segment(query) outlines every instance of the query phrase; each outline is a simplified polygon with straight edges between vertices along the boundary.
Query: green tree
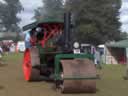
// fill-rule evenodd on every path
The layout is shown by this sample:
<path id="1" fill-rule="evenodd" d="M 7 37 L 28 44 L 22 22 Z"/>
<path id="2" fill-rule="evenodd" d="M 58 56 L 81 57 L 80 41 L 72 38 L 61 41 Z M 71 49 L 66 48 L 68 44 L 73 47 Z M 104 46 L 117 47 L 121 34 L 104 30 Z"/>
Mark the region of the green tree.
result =
<path id="1" fill-rule="evenodd" d="M 113 40 L 119 40 L 120 38 L 120 32 L 119 27 L 120 29 L 120 23 L 118 21 L 119 9 L 121 5 L 121 0 L 66 0 L 66 4 L 65 6 L 66 10 L 71 11 L 73 14 L 73 19 L 75 23 L 75 27 L 76 31 L 74 34 L 75 34 L 76 39 L 82 42 L 88 43 L 92 43 L 96 45 L 101 43 L 105 43 L 106 41 Z"/>
<path id="2" fill-rule="evenodd" d="M 3 22 L 4 15 L 3 14 L 5 7 L 5 6 L 1 1 L 0 3 L 0 31 L 3 31 L 4 27 Z"/>
<path id="3" fill-rule="evenodd" d="M 128 39 L 128 33 L 126 32 L 121 32 L 120 37 L 121 35 L 121 39 Z"/>
<path id="4" fill-rule="evenodd" d="M 5 29 L 6 32 L 11 32 L 9 31 L 14 32 L 16 32 L 20 30 L 19 26 L 18 25 L 19 21 L 20 23 L 20 18 L 17 17 L 17 15 L 20 11 L 21 13 L 22 8 L 23 9 L 21 4 L 19 0 L 3 0 L 6 2 L 4 3 L 0 3 L 0 17 L 1 23 Z"/>
<path id="5" fill-rule="evenodd" d="M 43 18 L 56 18 L 61 19 L 63 16 L 63 12 L 64 8 L 63 4 L 63 0 L 42 0 L 43 5 L 42 3 L 43 6 L 38 8 L 35 10 L 35 14 L 34 18 L 37 20 L 39 20 Z"/>

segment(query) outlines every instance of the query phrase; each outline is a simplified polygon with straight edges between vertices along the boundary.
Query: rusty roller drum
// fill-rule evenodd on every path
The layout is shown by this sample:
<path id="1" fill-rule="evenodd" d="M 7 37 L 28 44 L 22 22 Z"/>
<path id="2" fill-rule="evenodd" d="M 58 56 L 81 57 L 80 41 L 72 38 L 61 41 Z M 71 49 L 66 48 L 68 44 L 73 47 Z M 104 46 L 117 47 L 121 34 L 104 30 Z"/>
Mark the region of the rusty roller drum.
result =
<path id="1" fill-rule="evenodd" d="M 33 48 L 27 49 L 25 50 L 24 57 L 23 65 L 24 79 L 27 81 L 34 81 L 39 80 L 40 74 L 40 70 L 36 67 L 39 66 L 40 66 L 40 62 L 38 49 L 35 47 L 31 47 Z"/>
<path id="2" fill-rule="evenodd" d="M 68 77 L 73 77 L 73 79 L 64 79 L 63 81 L 62 90 L 60 90 L 64 93 L 86 93 L 84 92 L 89 93 L 95 93 L 96 91 L 96 80 L 94 79 L 88 79 L 90 78 L 86 79 L 88 78 L 84 79 L 74 79 L 74 77 L 88 77 L 86 76 L 92 77 L 96 77 L 96 70 L 95 66 L 92 61 L 91 61 L 88 59 L 76 59 L 72 60 L 61 60 L 61 62 L 63 69 L 63 78 Z"/>

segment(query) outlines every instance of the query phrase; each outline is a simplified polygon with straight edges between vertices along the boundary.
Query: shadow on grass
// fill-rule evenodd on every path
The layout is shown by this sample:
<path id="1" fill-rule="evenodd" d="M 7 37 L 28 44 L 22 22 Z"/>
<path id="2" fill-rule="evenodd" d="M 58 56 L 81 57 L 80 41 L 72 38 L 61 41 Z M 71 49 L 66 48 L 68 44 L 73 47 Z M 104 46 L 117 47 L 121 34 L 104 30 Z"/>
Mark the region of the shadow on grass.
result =
<path id="1" fill-rule="evenodd" d="M 0 85 L 0 90 L 3 90 L 4 88 L 4 86 Z"/>
<path id="2" fill-rule="evenodd" d="M 2 63 L 0 63 L 0 67 L 5 67 L 9 64 Z"/>

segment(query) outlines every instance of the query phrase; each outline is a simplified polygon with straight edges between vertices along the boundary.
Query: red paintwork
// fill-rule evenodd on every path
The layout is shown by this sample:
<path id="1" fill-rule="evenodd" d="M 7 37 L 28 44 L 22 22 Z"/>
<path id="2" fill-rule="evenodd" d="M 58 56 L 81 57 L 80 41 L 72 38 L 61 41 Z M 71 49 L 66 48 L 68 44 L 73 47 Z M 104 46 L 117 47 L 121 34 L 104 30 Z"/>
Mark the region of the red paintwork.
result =
<path id="1" fill-rule="evenodd" d="M 44 24 L 40 27 L 43 27 L 45 31 L 44 33 L 44 37 L 40 42 L 42 46 L 43 48 L 44 46 L 49 39 L 58 33 L 61 32 L 62 28 L 63 30 L 63 25 L 62 24 L 58 24 L 54 23 L 56 24 Z"/>
<path id="2" fill-rule="evenodd" d="M 30 50 L 28 49 L 26 49 L 24 55 L 23 68 L 24 75 L 24 79 L 27 81 L 29 81 L 31 77 L 31 72 L 32 68 L 31 63 Z"/>
<path id="3" fill-rule="evenodd" d="M 38 26 L 43 27 L 44 31 L 44 37 L 40 42 L 40 43 L 42 46 L 43 48 L 44 46 L 48 40 L 54 36 L 58 33 L 63 32 L 61 31 L 63 28 L 63 24 L 59 23 L 54 23 L 50 24 L 42 24 Z M 30 49 L 26 49 L 24 53 L 23 68 L 24 75 L 24 79 L 27 81 L 30 81 L 31 77 L 32 73 L 31 75 L 32 71 L 31 58 L 30 53 Z M 35 40 L 31 42 L 32 44 L 32 46 L 34 46 L 36 42 L 36 40 Z"/>

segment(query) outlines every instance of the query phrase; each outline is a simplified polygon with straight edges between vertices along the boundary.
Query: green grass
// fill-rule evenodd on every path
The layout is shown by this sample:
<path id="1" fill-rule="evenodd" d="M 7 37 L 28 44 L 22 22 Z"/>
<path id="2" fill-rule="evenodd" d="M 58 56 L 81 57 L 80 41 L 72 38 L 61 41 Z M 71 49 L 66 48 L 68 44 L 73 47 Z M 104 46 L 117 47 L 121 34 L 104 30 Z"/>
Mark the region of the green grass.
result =
<path id="1" fill-rule="evenodd" d="M 23 53 L 11 53 L 7 54 L 4 54 L 2 58 L 2 61 L 5 63 L 12 63 L 10 62 L 14 63 L 19 62 L 19 60 L 23 59 Z"/>
<path id="2" fill-rule="evenodd" d="M 103 69 L 99 71 L 101 78 L 101 80 L 98 80 L 97 83 L 97 87 L 98 91 L 97 92 L 97 96 L 127 96 L 128 94 L 128 90 L 127 92 L 128 86 L 128 81 L 123 79 L 123 77 L 125 73 L 125 66 L 123 65 L 103 65 Z"/>
<path id="3" fill-rule="evenodd" d="M 118 79 L 122 79 L 122 75 L 124 74 L 125 70 L 125 65 L 118 65 L 120 64 L 116 65 L 108 64 L 110 65 L 102 65 L 103 69 L 102 70 L 98 70 L 102 76 L 102 79 L 113 80 Z"/>

